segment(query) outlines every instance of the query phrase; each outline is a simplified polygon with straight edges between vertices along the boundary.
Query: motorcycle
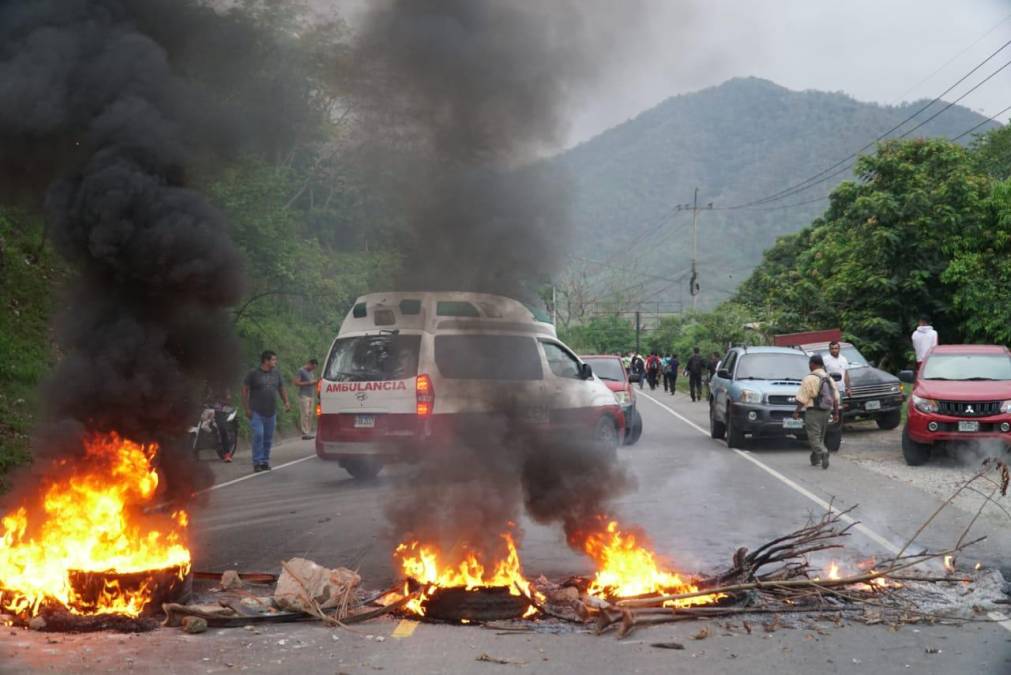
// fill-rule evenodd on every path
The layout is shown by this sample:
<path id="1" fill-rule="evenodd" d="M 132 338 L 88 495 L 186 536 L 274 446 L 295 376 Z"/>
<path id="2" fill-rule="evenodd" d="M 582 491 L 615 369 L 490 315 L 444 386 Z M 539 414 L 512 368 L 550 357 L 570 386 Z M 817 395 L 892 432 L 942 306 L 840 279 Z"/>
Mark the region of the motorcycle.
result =
<path id="1" fill-rule="evenodd" d="M 236 451 L 238 436 L 238 410 L 233 406 L 218 404 L 208 404 L 202 411 L 199 422 L 189 430 L 193 438 L 192 444 L 194 455 L 198 455 L 201 450 L 214 450 L 220 459 L 229 462 Z"/>

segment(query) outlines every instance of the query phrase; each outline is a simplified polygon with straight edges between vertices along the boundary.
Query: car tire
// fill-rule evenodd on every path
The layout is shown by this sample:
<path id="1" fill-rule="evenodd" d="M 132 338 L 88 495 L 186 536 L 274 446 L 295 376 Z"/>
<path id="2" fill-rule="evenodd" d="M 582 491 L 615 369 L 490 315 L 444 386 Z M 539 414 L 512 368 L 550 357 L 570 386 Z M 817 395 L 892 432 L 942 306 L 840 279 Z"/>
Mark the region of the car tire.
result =
<path id="1" fill-rule="evenodd" d="M 612 418 L 604 415 L 598 422 L 594 430 L 593 439 L 594 445 L 599 451 L 608 456 L 616 456 L 616 452 L 619 444 L 619 436 L 617 428 Z"/>
<path id="2" fill-rule="evenodd" d="M 901 409 L 895 409 L 897 410 L 887 412 L 880 415 L 875 418 L 875 421 L 880 430 L 891 430 L 897 428 L 901 422 Z"/>
<path id="3" fill-rule="evenodd" d="M 728 448 L 743 448 L 746 442 L 744 433 L 739 431 L 734 423 L 729 406 L 728 407 L 726 417 L 726 439 Z"/>
<path id="4" fill-rule="evenodd" d="M 842 425 L 840 424 L 829 428 L 825 437 L 825 445 L 830 452 L 838 452 L 841 446 L 842 436 Z"/>
<path id="5" fill-rule="evenodd" d="M 909 436 L 908 425 L 903 429 L 902 440 L 902 450 L 904 458 L 907 464 L 911 466 L 918 466 L 926 463 L 931 457 L 931 445 L 917 442 Z"/>
<path id="6" fill-rule="evenodd" d="M 362 481 L 368 481 L 376 478 L 384 466 L 382 460 L 371 457 L 362 457 L 360 458 L 352 458 L 346 459 L 340 462 L 340 466 L 346 470 L 354 479 Z"/>
<path id="7" fill-rule="evenodd" d="M 631 423 L 627 426 L 624 442 L 626 446 L 634 445 L 641 437 L 643 429 L 643 421 L 641 415 L 636 408 L 632 408 L 631 413 Z"/>
<path id="8" fill-rule="evenodd" d="M 712 439 L 720 440 L 725 438 L 726 432 L 726 424 L 716 419 L 716 407 L 713 401 L 710 401 L 709 411 L 710 425 L 710 434 Z"/>

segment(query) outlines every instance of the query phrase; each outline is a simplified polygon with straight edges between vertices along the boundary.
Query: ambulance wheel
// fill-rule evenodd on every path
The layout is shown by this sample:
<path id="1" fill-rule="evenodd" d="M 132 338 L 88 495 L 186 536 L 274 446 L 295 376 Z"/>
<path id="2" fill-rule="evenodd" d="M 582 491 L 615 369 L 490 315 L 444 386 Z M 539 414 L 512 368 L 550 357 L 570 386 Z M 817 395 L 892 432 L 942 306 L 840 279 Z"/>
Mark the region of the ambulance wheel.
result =
<path id="1" fill-rule="evenodd" d="M 613 419 L 607 416 L 603 416 L 598 422 L 595 428 L 593 438 L 595 444 L 600 451 L 610 456 L 615 454 L 619 443 L 619 438 L 618 431 Z"/>
<path id="2" fill-rule="evenodd" d="M 638 410 L 633 408 L 630 413 L 631 420 L 626 430 L 624 444 L 628 446 L 634 445 L 641 437 L 643 429 L 643 423 L 641 415 Z"/>
<path id="3" fill-rule="evenodd" d="M 340 464 L 354 479 L 365 481 L 375 479 L 383 467 L 382 461 L 378 459 L 369 457 L 353 458 L 343 460 Z"/>

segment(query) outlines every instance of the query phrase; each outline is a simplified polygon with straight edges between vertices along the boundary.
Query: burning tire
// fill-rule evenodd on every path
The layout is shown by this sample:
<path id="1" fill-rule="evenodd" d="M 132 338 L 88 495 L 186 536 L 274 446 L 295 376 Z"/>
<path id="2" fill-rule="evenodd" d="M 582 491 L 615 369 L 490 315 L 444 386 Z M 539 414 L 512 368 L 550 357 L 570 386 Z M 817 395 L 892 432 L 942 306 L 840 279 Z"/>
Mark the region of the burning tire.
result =
<path id="1" fill-rule="evenodd" d="M 446 621 L 466 621 L 479 622 L 514 619 L 522 616 L 530 608 L 530 603 L 522 596 L 512 595 L 507 587 L 488 587 L 469 590 L 463 587 L 438 588 L 425 603 L 425 617 Z"/>
<path id="2" fill-rule="evenodd" d="M 384 466 L 382 461 L 378 459 L 370 457 L 364 457 L 362 458 L 351 458 L 340 461 L 340 466 L 346 470 L 351 476 L 357 480 L 371 480 L 376 478 Z"/>

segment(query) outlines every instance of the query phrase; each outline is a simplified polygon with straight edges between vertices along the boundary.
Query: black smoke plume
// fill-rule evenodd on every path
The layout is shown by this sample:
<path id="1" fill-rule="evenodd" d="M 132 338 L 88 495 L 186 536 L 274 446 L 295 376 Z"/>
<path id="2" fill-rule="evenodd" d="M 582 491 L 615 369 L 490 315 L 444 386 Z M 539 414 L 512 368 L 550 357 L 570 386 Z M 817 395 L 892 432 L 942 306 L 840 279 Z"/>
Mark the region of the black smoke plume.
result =
<path id="1" fill-rule="evenodd" d="M 565 177 L 547 173 L 536 161 L 565 140 L 567 107 L 575 94 L 593 82 L 612 58 L 605 36 L 617 15 L 636 8 L 599 2 L 508 2 L 496 0 L 390 0 L 372 3 L 359 38 L 358 56 L 368 81 L 359 93 L 362 118 L 373 127 L 373 140 L 410 156 L 410 173 L 388 197 L 401 203 L 406 221 L 404 274 L 398 285 L 405 289 L 485 291 L 527 299 L 565 264 L 565 251 L 571 248 Z M 605 510 L 609 501 L 632 483 L 610 454 L 588 447 L 539 447 L 520 433 L 525 424 L 514 420 L 539 407 L 564 406 L 564 401 L 549 401 L 489 402 L 491 408 L 503 411 L 502 419 L 462 434 L 457 447 L 443 448 L 444 458 L 427 460 L 402 486 L 388 511 L 397 538 L 437 543 L 443 551 L 462 553 L 461 547 L 499 558 L 504 550 L 499 536 L 525 509 L 540 522 L 563 522 L 571 543 L 578 548 L 582 527 Z"/>
<path id="2" fill-rule="evenodd" d="M 5 195 L 43 204 L 54 245 L 78 273 L 56 326 L 62 357 L 44 393 L 49 413 L 35 448 L 36 458 L 80 450 L 80 433 L 114 431 L 138 441 L 160 441 L 170 489 L 190 489 L 202 480 L 196 464 L 184 463 L 186 453 L 170 451 L 195 418 L 204 382 L 225 383 L 233 375 L 238 350 L 226 309 L 238 299 L 244 286 L 239 255 L 228 236 L 224 217 L 190 186 L 189 173 L 251 147 L 248 139 L 275 143 L 284 134 L 267 102 L 284 98 L 260 89 L 259 101 L 248 100 L 254 88 L 221 90 L 242 72 L 254 72 L 260 58 L 253 28 L 236 16 L 220 14 L 189 0 L 13 0 L 0 3 L 0 177 Z"/>

